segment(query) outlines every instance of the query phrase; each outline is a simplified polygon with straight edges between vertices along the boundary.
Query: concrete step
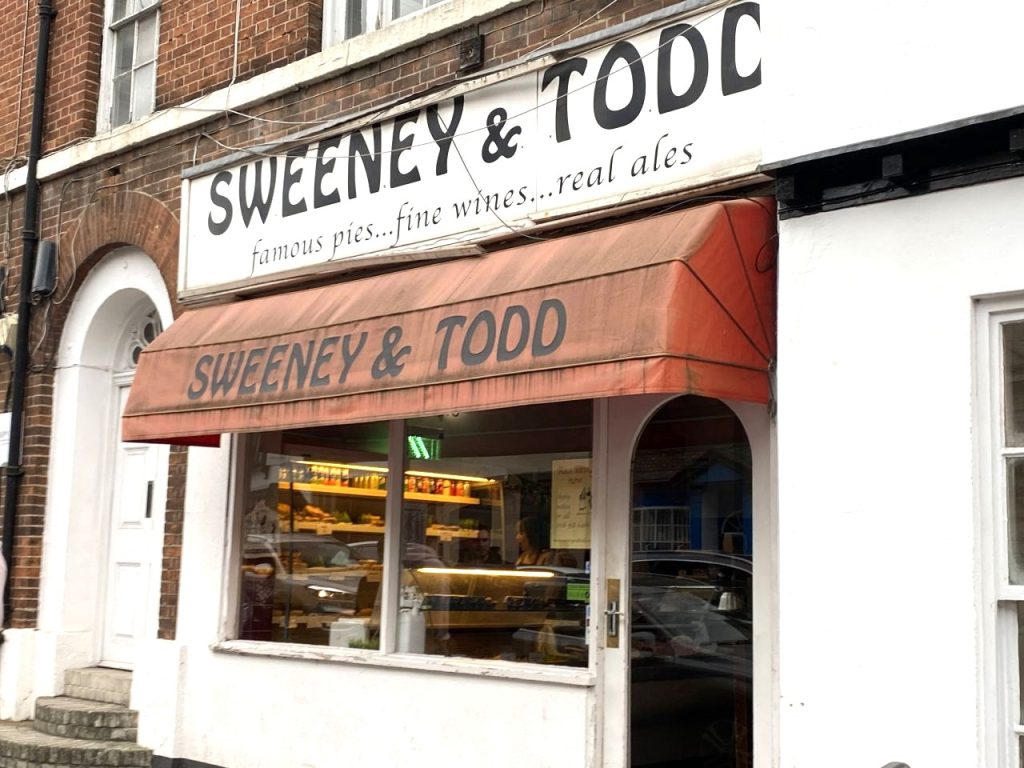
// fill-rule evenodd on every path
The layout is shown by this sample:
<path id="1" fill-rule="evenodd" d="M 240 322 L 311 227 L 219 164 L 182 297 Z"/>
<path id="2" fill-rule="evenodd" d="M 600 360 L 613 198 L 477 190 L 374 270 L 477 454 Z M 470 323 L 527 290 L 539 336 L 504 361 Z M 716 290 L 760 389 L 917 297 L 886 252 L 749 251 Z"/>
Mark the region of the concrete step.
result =
<path id="1" fill-rule="evenodd" d="M 34 725 L 36 731 L 52 735 L 91 740 L 136 741 L 137 735 L 138 713 L 122 705 L 67 697 L 37 698 Z"/>
<path id="2" fill-rule="evenodd" d="M 0 768 L 78 768 L 83 765 L 92 768 L 149 768 L 152 760 L 152 751 L 132 743 L 76 739 L 41 733 L 34 729 L 31 721 L 21 722 L 0 722 Z"/>
<path id="3" fill-rule="evenodd" d="M 64 694 L 69 697 L 116 704 L 127 706 L 130 698 L 131 672 L 123 670 L 93 667 L 78 669 L 73 669 L 65 671 L 65 685 Z"/>

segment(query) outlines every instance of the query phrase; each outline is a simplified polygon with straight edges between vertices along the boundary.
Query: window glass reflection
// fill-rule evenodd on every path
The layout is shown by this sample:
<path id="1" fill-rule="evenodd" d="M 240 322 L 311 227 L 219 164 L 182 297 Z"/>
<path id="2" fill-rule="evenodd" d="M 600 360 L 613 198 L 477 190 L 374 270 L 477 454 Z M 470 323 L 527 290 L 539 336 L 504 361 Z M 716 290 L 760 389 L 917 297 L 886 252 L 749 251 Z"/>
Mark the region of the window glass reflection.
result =
<path id="1" fill-rule="evenodd" d="M 403 552 L 424 551 L 436 561 L 432 564 L 408 565 L 404 570 L 400 600 L 399 651 L 523 662 L 581 666 L 587 664 L 586 624 L 590 587 L 591 405 L 589 401 L 417 419 L 407 422 L 411 447 L 402 526 Z"/>
<path id="2" fill-rule="evenodd" d="M 407 422 L 405 473 L 396 480 L 389 475 L 387 424 L 366 424 L 268 433 L 251 440 L 250 483 L 244 513 L 239 638 L 372 649 L 379 647 L 387 495 L 401 494 L 398 578 L 397 651 L 402 652 L 584 667 L 589 661 L 586 634 L 590 592 L 591 462 L 592 405 L 589 401 L 419 418 Z"/>
<path id="3" fill-rule="evenodd" d="M 375 649 L 379 635 L 379 607 L 387 479 L 386 466 L 387 424 L 373 424 L 262 435 L 250 441 L 254 446 L 250 460 L 250 487 L 244 513 L 239 638 Z"/>
<path id="4" fill-rule="evenodd" d="M 1024 458 L 1009 458 L 1007 462 L 1007 497 L 1008 527 L 1007 536 L 1008 550 L 1009 579 L 1012 584 L 1024 584 Z"/>
<path id="5" fill-rule="evenodd" d="M 1024 447 L 1024 322 L 1004 324 L 1003 329 L 1004 386 L 1005 430 L 1006 445 L 1012 447 Z"/>

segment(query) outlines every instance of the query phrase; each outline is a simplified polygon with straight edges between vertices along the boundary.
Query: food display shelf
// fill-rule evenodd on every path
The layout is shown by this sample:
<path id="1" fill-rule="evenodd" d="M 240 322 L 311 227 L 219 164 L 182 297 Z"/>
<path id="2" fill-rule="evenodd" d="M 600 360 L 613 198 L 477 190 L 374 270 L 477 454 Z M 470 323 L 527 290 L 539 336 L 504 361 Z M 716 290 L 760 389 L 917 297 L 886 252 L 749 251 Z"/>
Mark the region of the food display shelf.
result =
<path id="1" fill-rule="evenodd" d="M 336 532 L 341 533 L 355 533 L 384 534 L 384 525 L 346 523 L 297 519 L 294 523 L 294 531 L 310 531 L 322 535 L 328 535 Z M 430 526 L 426 530 L 427 537 L 447 538 L 478 538 L 478 531 L 470 529 L 455 529 L 454 527 Z"/>
<path id="2" fill-rule="evenodd" d="M 298 483 L 278 482 L 278 488 L 282 490 L 292 490 L 301 492 L 365 498 L 378 498 L 382 499 L 386 497 L 386 489 L 375 489 L 306 483 Z M 406 500 L 467 505 L 480 505 L 480 499 L 474 497 L 423 493 L 406 491 L 403 496 Z"/>

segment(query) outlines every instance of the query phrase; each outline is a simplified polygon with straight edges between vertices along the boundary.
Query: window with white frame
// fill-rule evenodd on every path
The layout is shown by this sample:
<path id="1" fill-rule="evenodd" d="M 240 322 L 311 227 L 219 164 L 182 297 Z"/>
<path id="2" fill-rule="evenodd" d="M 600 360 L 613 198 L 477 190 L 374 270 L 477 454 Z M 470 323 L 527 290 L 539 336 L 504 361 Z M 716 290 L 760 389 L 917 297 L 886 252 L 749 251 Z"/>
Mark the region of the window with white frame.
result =
<path id="1" fill-rule="evenodd" d="M 989 450 L 983 450 L 983 470 L 990 480 L 982 483 L 982 532 L 988 576 L 986 588 L 991 598 L 984 601 L 988 608 L 981 620 L 987 629 L 986 704 L 997 716 L 983 718 L 987 728 L 986 749 L 995 765 L 1024 766 L 1024 305 L 1019 309 L 987 308 L 982 326 L 981 392 L 987 393 L 980 402 L 987 424 Z"/>
<path id="2" fill-rule="evenodd" d="M 155 104 L 155 76 L 160 0 L 108 0 L 104 78 L 100 121 L 101 127 L 113 128 L 139 119 L 151 113 Z"/>
<path id="3" fill-rule="evenodd" d="M 443 3 L 448 0 L 325 0 L 324 20 L 328 20 L 326 44 L 331 44 L 379 29 L 398 19 Z"/>
<path id="4" fill-rule="evenodd" d="M 591 560 L 591 459 L 593 404 L 586 400 L 409 418 L 397 450 L 387 422 L 299 428 L 250 436 L 246 443 L 249 482 L 244 484 L 239 554 L 237 639 L 259 641 L 575 667 L 587 667 Z M 397 609 L 390 613 L 382 596 L 389 590 Z M 389 521 L 389 501 L 398 518 Z"/>

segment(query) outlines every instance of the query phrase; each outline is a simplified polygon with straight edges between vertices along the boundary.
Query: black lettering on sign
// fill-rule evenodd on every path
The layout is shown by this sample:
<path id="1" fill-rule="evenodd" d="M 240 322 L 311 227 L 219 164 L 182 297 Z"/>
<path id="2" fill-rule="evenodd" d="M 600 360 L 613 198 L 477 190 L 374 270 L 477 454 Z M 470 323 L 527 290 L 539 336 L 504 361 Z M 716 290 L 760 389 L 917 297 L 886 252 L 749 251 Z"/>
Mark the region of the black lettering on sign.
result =
<path id="1" fill-rule="evenodd" d="M 474 366 L 484 362 L 489 358 L 494 347 L 496 332 L 496 321 L 493 313 L 488 310 L 483 310 L 474 317 L 467 330 L 462 344 L 461 357 L 463 364 L 467 366 Z M 473 351 L 474 339 L 478 334 L 478 330 L 482 326 L 484 330 L 483 342 L 478 351 Z"/>
<path id="2" fill-rule="evenodd" d="M 266 353 L 266 347 L 253 348 L 249 351 L 238 388 L 238 395 L 247 395 L 255 393 L 258 379 L 255 375 L 262 362 L 262 359 Z"/>
<path id="3" fill-rule="evenodd" d="M 761 65 L 760 60 L 754 71 L 744 76 L 739 75 L 737 64 L 737 30 L 740 20 L 745 16 L 750 17 L 760 27 L 760 8 L 757 2 L 744 2 L 731 6 L 725 10 L 723 18 L 721 61 L 722 93 L 726 96 L 752 89 L 761 84 Z"/>
<path id="4" fill-rule="evenodd" d="M 351 345 L 352 334 L 346 334 L 343 340 L 341 351 L 342 369 L 338 379 L 338 384 L 344 384 L 350 371 L 352 366 L 358 357 L 366 342 L 368 335 L 364 330 L 360 335 L 358 343 L 353 349 Z"/>
<path id="5" fill-rule="evenodd" d="M 523 305 L 511 305 L 506 309 L 503 317 L 498 339 L 497 360 L 502 362 L 514 359 L 520 355 L 529 343 L 530 327 L 530 318 L 528 310 Z M 513 346 L 509 346 L 509 338 L 512 328 L 514 318 L 518 319 L 519 335 L 518 339 Z"/>
<path id="6" fill-rule="evenodd" d="M 244 356 L 243 352 L 238 352 L 236 357 L 236 352 L 229 352 L 225 360 L 225 354 L 221 353 L 217 355 L 211 379 L 211 395 L 222 394 L 226 395 L 234 385 L 242 368 Z"/>
<path id="7" fill-rule="evenodd" d="M 202 355 L 197 361 L 194 370 L 193 377 L 193 381 L 187 389 L 187 396 L 189 400 L 195 400 L 200 398 L 205 393 L 209 383 L 209 376 L 208 371 L 215 359 L 210 355 Z"/>
<path id="8" fill-rule="evenodd" d="M 396 377 L 400 374 L 404 367 L 404 359 L 411 353 L 412 349 L 409 345 L 397 346 L 401 340 L 403 331 L 401 326 L 396 325 L 389 328 L 383 335 L 380 354 L 375 358 L 371 368 L 371 374 L 374 379 L 384 378 L 385 376 Z"/>
<path id="9" fill-rule="evenodd" d="M 289 346 L 285 344 L 280 344 L 272 347 L 269 352 L 260 386 L 260 392 L 263 393 L 276 391 L 279 386 L 278 380 L 271 378 L 281 366 L 281 359 Z"/>
<path id="10" fill-rule="evenodd" d="M 518 126 L 510 126 L 506 129 L 508 118 L 507 111 L 503 108 L 499 107 L 492 110 L 486 118 L 487 130 L 488 135 L 484 142 L 481 152 L 482 159 L 487 163 L 491 163 L 501 158 L 513 158 L 518 148 L 515 138 L 523 129 Z"/>
<path id="11" fill-rule="evenodd" d="M 330 383 L 330 377 L 322 374 L 323 369 L 330 361 L 334 354 L 333 347 L 337 346 L 340 341 L 340 337 L 336 336 L 330 336 L 321 340 L 319 349 L 309 382 L 311 386 L 317 387 L 324 386 Z"/>
<path id="12" fill-rule="evenodd" d="M 464 105 L 464 96 L 458 95 L 452 99 L 453 112 L 446 131 L 439 113 L 439 104 L 433 104 L 427 107 L 426 113 L 428 129 L 438 148 L 438 154 L 435 171 L 437 176 L 445 175 L 447 171 L 448 158 L 452 141 L 455 136 L 462 117 Z"/>
<path id="13" fill-rule="evenodd" d="M 413 146 L 415 135 L 414 131 L 410 132 L 407 137 L 402 138 L 400 134 L 406 125 L 415 124 L 418 118 L 419 110 L 415 110 L 394 120 L 392 131 L 391 157 L 390 168 L 390 183 L 393 188 L 420 181 L 419 169 L 414 165 L 411 170 L 404 172 L 400 170 L 399 165 L 401 154 Z"/>
<path id="14" fill-rule="evenodd" d="M 547 299 L 542 301 L 537 313 L 537 319 L 536 328 L 533 336 L 532 353 L 534 357 L 546 356 L 557 350 L 561 345 L 565 337 L 567 322 L 567 315 L 564 303 L 557 299 Z M 554 313 L 553 328 L 548 328 L 549 318 L 550 313 Z M 546 344 L 544 341 L 544 336 L 550 334 L 551 338 Z"/>
<path id="15" fill-rule="evenodd" d="M 219 191 L 219 187 L 225 183 L 230 185 L 233 179 L 231 171 L 221 171 L 215 175 L 211 185 L 210 198 L 213 205 L 220 208 L 225 212 L 221 221 L 215 221 L 212 211 L 208 218 L 208 228 L 212 235 L 220 235 L 227 231 L 232 221 L 233 212 L 231 200 Z"/>
<path id="16" fill-rule="evenodd" d="M 442 336 L 437 364 L 438 371 L 446 370 L 449 362 L 449 353 L 454 343 L 460 345 L 460 359 L 465 368 L 480 365 L 493 358 L 500 363 L 518 359 L 529 345 L 532 357 L 548 356 L 560 347 L 564 340 L 567 327 L 567 313 L 564 303 L 557 299 L 546 299 L 539 304 L 534 322 L 527 307 L 520 305 L 509 305 L 504 311 L 499 325 L 495 313 L 487 308 L 478 312 L 467 325 L 467 315 L 455 315 L 443 318 L 438 324 L 436 334 Z M 456 338 L 456 331 L 465 325 L 466 329 L 460 340 Z"/>
<path id="17" fill-rule="evenodd" d="M 282 216 L 287 217 L 307 211 L 307 205 L 303 196 L 296 202 L 292 202 L 290 194 L 292 187 L 300 183 L 302 175 L 302 167 L 294 168 L 294 164 L 296 160 L 304 157 L 309 147 L 303 146 L 288 151 L 286 159 L 282 183 Z"/>
<path id="18" fill-rule="evenodd" d="M 661 32 L 658 53 L 657 76 L 658 109 L 661 114 L 690 106 L 702 95 L 707 84 L 709 69 L 708 53 L 706 44 L 699 31 L 691 25 L 683 23 L 666 28 Z M 672 59 L 676 37 L 683 37 L 689 44 L 693 57 L 693 73 L 691 81 L 686 91 L 680 94 L 674 91 L 672 85 Z"/>
<path id="19" fill-rule="evenodd" d="M 555 106 L 556 134 L 556 141 L 560 143 L 571 139 L 571 134 L 568 117 L 568 103 L 567 99 L 571 75 L 576 74 L 583 75 L 587 66 L 587 60 L 581 57 L 576 57 L 556 64 L 545 71 L 542 80 L 541 91 L 545 90 L 554 79 L 558 81 Z"/>
<path id="20" fill-rule="evenodd" d="M 614 44 L 608 52 L 600 65 L 594 95 L 594 116 L 599 125 L 606 129 L 615 129 L 632 123 L 642 110 L 646 95 L 646 77 L 642 59 L 635 46 L 625 41 L 621 41 Z M 623 108 L 615 109 L 610 108 L 607 99 L 609 78 L 619 60 L 625 61 L 628 66 L 631 83 L 631 94 L 629 102 Z"/>
<path id="21" fill-rule="evenodd" d="M 314 346 L 314 342 L 311 340 L 306 343 L 305 351 L 300 343 L 294 343 L 290 352 L 283 385 L 283 389 L 301 389 L 305 387 L 306 381 L 312 361 Z M 293 377 L 293 369 L 295 373 L 295 383 L 290 387 Z"/>
<path id="22" fill-rule="evenodd" d="M 465 324 L 467 317 L 463 315 L 454 315 L 442 319 L 438 324 L 435 334 L 444 331 L 444 335 L 439 352 L 437 367 L 439 371 L 447 369 L 449 348 L 455 328 L 460 328 Z"/>
<path id="23" fill-rule="evenodd" d="M 320 208 L 329 205 L 339 203 L 341 198 L 336 187 L 329 192 L 325 192 L 323 186 L 324 180 L 333 172 L 336 160 L 334 157 L 324 159 L 329 150 L 336 150 L 340 147 L 341 137 L 337 136 L 320 142 L 317 151 L 317 159 L 314 171 L 314 208 Z"/>
<path id="24" fill-rule="evenodd" d="M 239 204 L 244 225 L 248 227 L 254 213 L 258 212 L 263 223 L 267 220 L 276 185 L 277 171 L 276 159 L 270 159 L 267 163 L 269 167 L 269 179 L 264 190 L 264 175 L 262 171 L 264 160 L 256 160 L 252 166 L 244 165 L 240 168 L 239 185 Z M 250 195 L 248 176 L 251 169 L 254 176 Z"/>
<path id="25" fill-rule="evenodd" d="M 361 132 L 355 130 L 349 137 L 348 192 L 349 199 L 353 199 L 357 196 L 356 173 L 356 166 L 357 158 L 362 162 L 370 194 L 378 192 L 380 188 L 382 160 L 382 133 L 381 124 L 377 123 L 371 127 L 375 149 L 371 152 Z"/>

